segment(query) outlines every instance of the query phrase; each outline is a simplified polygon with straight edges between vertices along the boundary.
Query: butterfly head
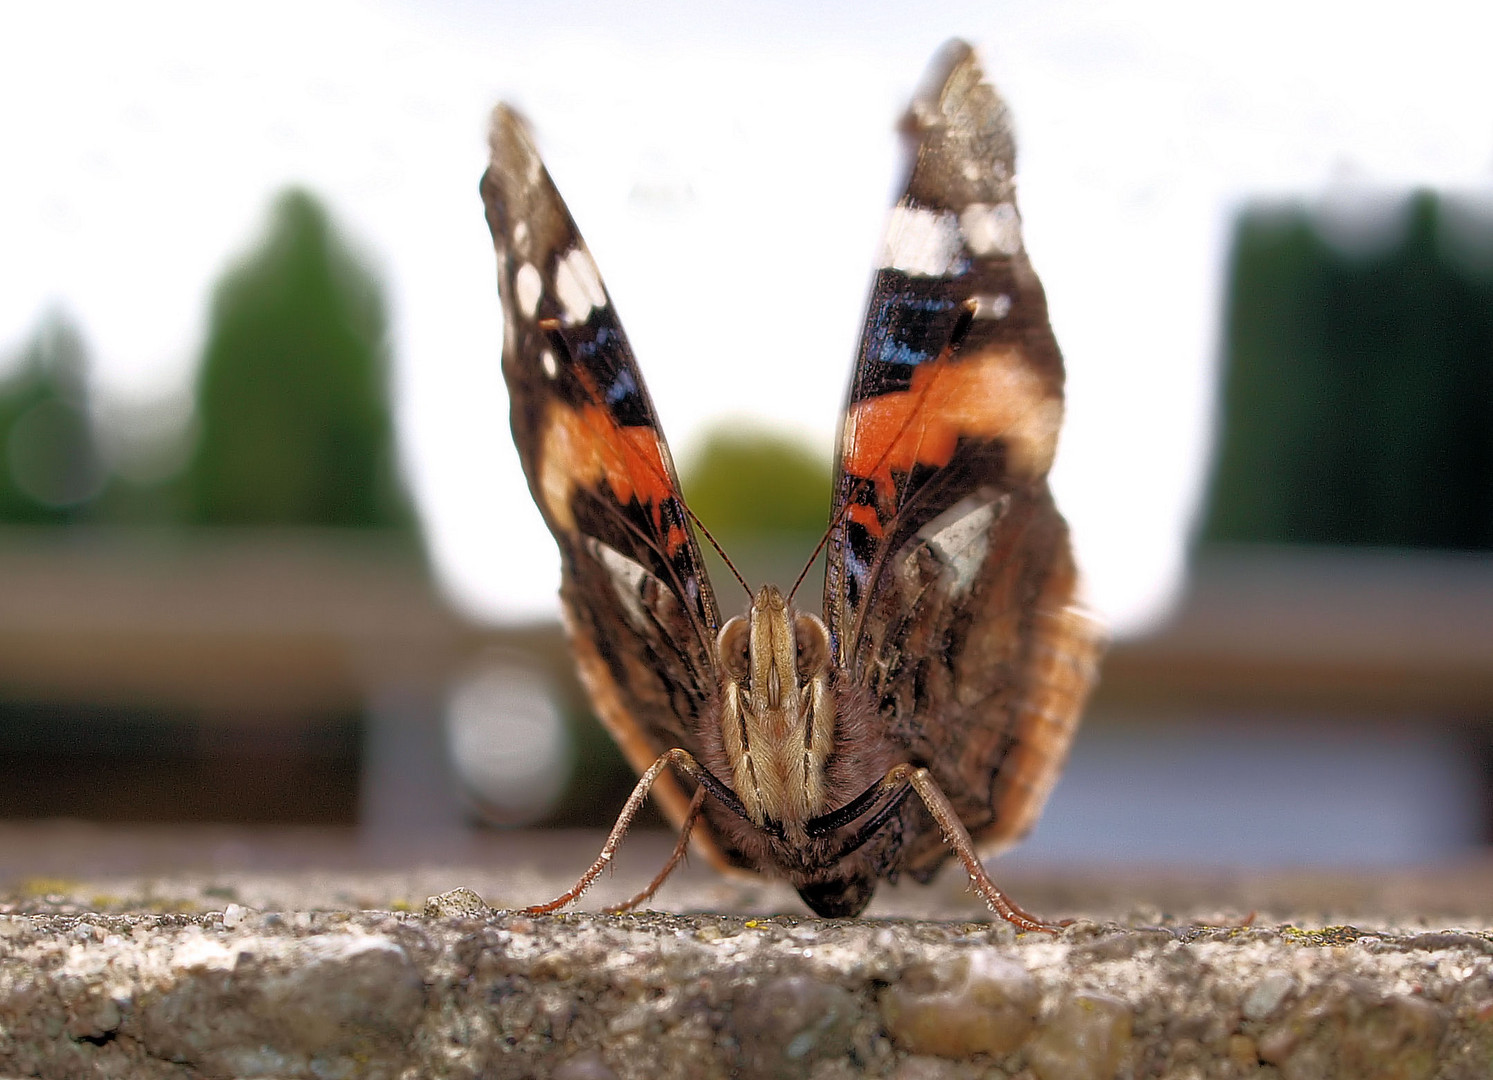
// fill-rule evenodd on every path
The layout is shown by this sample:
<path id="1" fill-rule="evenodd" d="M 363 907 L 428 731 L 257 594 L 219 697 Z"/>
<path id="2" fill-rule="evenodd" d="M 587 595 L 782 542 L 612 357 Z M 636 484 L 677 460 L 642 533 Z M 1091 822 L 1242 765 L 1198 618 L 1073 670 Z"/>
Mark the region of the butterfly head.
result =
<path id="1" fill-rule="evenodd" d="M 731 619 L 722 627 L 717 640 L 722 705 L 721 726 L 733 787 L 755 825 L 778 823 L 791 833 L 824 810 L 824 766 L 833 745 L 835 719 L 829 637 L 823 621 L 811 614 L 795 612 L 777 586 L 765 585 L 755 595 L 748 614 Z"/>

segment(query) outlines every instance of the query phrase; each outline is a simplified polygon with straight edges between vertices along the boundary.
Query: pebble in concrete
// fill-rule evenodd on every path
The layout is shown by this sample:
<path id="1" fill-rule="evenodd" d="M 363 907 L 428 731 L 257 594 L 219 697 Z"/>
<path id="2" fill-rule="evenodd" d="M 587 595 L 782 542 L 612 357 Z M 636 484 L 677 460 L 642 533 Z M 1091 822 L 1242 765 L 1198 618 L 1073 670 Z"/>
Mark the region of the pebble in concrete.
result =
<path id="1" fill-rule="evenodd" d="M 895 1043 L 912 1053 L 962 1059 L 973 1054 L 1004 1055 L 1020 1047 L 1034 1027 L 1041 999 L 1034 979 L 1020 962 L 989 948 L 969 951 L 931 964 L 917 965 L 904 972 L 901 979 L 882 993 L 880 1004 L 886 1028 Z"/>
<path id="2" fill-rule="evenodd" d="M 887 1080 L 984 1080 L 988 1077 L 1003 1075 L 989 1072 L 969 1063 L 958 1062 L 942 1058 L 921 1055 L 906 1058 L 900 1062 Z M 822 1080 L 816 1076 L 812 1080 Z"/>
<path id="3" fill-rule="evenodd" d="M 766 1078 L 788 1078 L 807 1075 L 817 1062 L 839 1059 L 850 1051 L 853 1031 L 860 1010 L 856 999 L 839 986 L 804 975 L 786 975 L 757 982 L 751 980 L 739 987 L 731 1000 L 728 1025 L 738 1047 L 736 1065 L 739 1075 Z"/>
<path id="4" fill-rule="evenodd" d="M 172 976 L 137 995 L 129 1023 L 120 1025 L 122 1032 L 139 1040 L 154 1056 L 175 1061 L 192 1061 L 205 1072 L 223 1075 L 312 1075 L 321 1080 L 357 1075 L 356 1062 L 390 1057 L 412 1035 L 424 1009 L 424 985 L 412 961 L 398 945 L 380 936 L 357 933 L 335 933 L 289 946 L 283 941 L 248 938 L 229 947 L 206 937 L 189 937 L 176 947 L 169 961 Z"/>
<path id="5" fill-rule="evenodd" d="M 1032 1042 L 1029 1052 L 1032 1069 L 1039 1080 L 1112 1080 L 1129 1050 L 1132 1036 L 1132 1011 L 1124 1001 L 1101 994 L 1081 993 L 1063 1002 Z"/>
<path id="6" fill-rule="evenodd" d="M 1284 1080 L 1309 1080 L 1314 1077 L 1339 1075 L 1364 1080 L 1427 1080 L 1434 1075 L 1445 1026 L 1442 1015 L 1426 1001 L 1408 995 L 1378 996 L 1365 986 L 1332 986 L 1299 1002 L 1261 1036 L 1258 1046 L 1260 1060 L 1277 1066 Z"/>
<path id="7" fill-rule="evenodd" d="M 551 1080 L 618 1080 L 617 1074 L 608 1066 L 600 1053 L 596 1051 L 586 1051 L 572 1056 L 559 1064 L 551 1076 Z"/>
<path id="8" fill-rule="evenodd" d="M 1242 1014 L 1245 1018 L 1253 1020 L 1264 1020 L 1271 1016 L 1281 1004 L 1284 999 L 1295 987 L 1295 980 L 1289 973 L 1276 971 L 1269 973 L 1252 987 L 1246 996 L 1241 1007 Z"/>

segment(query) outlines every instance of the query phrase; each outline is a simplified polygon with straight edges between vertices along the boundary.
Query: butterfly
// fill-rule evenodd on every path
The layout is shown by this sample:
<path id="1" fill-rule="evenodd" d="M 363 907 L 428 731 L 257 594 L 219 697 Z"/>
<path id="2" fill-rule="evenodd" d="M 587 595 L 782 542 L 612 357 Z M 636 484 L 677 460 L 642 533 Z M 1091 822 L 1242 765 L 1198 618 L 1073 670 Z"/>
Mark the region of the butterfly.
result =
<path id="1" fill-rule="evenodd" d="M 1054 929 L 1014 904 L 990 879 L 979 859 L 1030 831 L 1060 771 L 1103 652 L 1103 631 L 1082 606 L 1068 532 L 1046 482 L 1062 421 L 1064 372 L 1041 285 L 1025 253 L 1014 187 L 1015 150 L 1007 108 L 966 43 L 953 41 L 941 52 L 903 121 L 913 159 L 904 192 L 891 211 L 841 425 L 828 531 L 823 616 L 799 610 L 777 585 L 748 588 L 748 611 L 723 620 L 657 415 L 597 268 L 516 111 L 496 108 L 481 191 L 498 261 L 512 432 L 532 494 L 562 553 L 561 607 L 581 679 L 599 716 L 641 777 L 596 862 L 567 893 L 530 911 L 552 911 L 574 900 L 608 864 L 650 790 L 681 832 L 672 857 L 647 889 L 622 907 L 646 901 L 684 854 L 691 835 L 715 864 L 785 877 L 819 916 L 856 916 L 881 882 L 906 874 L 925 883 L 953 854 L 991 910 L 1025 929 Z"/>

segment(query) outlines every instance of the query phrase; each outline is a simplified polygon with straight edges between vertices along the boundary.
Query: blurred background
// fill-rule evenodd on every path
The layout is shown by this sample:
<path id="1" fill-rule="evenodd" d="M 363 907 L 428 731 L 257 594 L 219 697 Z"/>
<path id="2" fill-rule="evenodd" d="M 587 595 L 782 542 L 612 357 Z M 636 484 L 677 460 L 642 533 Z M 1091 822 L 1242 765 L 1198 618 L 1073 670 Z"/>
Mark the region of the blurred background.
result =
<path id="1" fill-rule="evenodd" d="M 764 2 L 702 16 L 693 6 L 527 5 L 392 1 L 217 7 L 63 4 L 0 15 L 11 48 L 0 81 L 0 821 L 329 831 L 375 847 L 413 843 L 430 856 L 494 826 L 610 824 L 634 778 L 587 711 L 556 619 L 557 556 L 528 496 L 508 435 L 493 258 L 476 191 L 490 106 L 504 98 L 524 109 L 624 317 L 696 509 L 752 580 L 792 581 L 826 523 L 831 446 L 881 224 L 899 177 L 894 123 L 938 45 L 954 34 L 976 41 L 1018 120 L 1027 239 L 1069 366 L 1069 413 L 1054 483 L 1115 646 L 1068 770 L 1021 861 L 1247 866 L 1412 864 L 1479 857 L 1493 840 L 1493 71 L 1483 54 L 1493 15 L 1445 1 L 1404 9 L 1266 0 L 1234 14 L 1173 3 L 814 6 Z M 28 855 L 0 850 L 0 876 L 28 873 Z"/>

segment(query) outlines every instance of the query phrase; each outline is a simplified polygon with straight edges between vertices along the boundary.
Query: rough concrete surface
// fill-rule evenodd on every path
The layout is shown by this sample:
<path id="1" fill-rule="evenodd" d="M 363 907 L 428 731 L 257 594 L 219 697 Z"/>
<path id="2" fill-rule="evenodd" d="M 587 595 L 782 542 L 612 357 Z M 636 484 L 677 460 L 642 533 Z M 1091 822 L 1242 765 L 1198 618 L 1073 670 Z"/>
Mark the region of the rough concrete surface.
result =
<path id="1" fill-rule="evenodd" d="M 757 1077 L 1073 1080 L 1116 1077 L 1368 1078 L 1378 1080 L 1493 1076 L 1493 924 L 1479 914 L 1491 879 L 1486 867 L 1386 878 L 1289 875 L 1249 880 L 1086 871 L 1018 874 L 1027 906 L 1080 919 L 1058 936 L 1018 933 L 972 907 L 952 876 L 928 889 L 895 889 L 862 920 L 811 919 L 788 891 L 736 884 L 695 866 L 657 902 L 677 914 L 527 916 L 488 908 L 477 893 L 451 887 L 463 878 L 494 904 L 530 901 L 555 882 L 531 868 L 506 872 L 488 868 L 273 873 L 218 870 L 97 880 L 17 880 L 0 901 L 0 1077 L 554 1078 Z M 647 858 L 602 886 L 600 903 L 647 879 Z M 588 840 L 539 840 L 580 851 Z M 1252 921 L 1229 900 L 1262 908 Z M 1295 910 L 1259 904 L 1296 898 Z M 1409 904 L 1446 913 L 1419 917 Z"/>

